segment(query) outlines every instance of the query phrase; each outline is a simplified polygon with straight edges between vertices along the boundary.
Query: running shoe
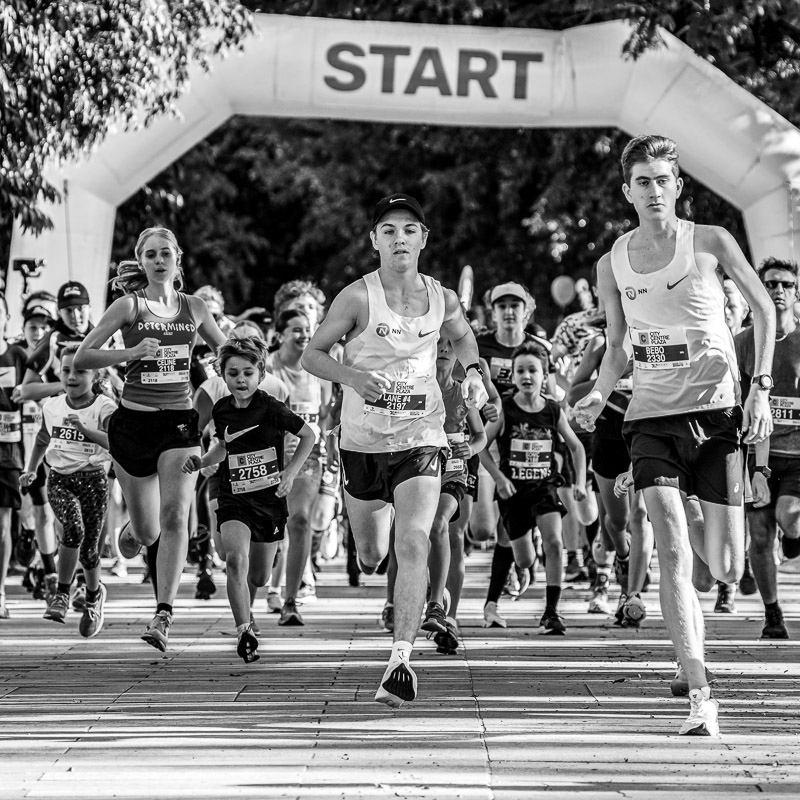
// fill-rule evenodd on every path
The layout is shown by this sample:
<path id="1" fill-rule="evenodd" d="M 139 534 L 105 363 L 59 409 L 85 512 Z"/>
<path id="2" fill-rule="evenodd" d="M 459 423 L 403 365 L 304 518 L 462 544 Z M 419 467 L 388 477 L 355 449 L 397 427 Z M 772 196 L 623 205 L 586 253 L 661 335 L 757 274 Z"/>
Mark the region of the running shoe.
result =
<path id="1" fill-rule="evenodd" d="M 725 614 L 732 614 L 736 613 L 735 602 L 736 588 L 736 584 L 727 584 L 717 581 L 718 594 L 714 609 L 714 613 Z"/>
<path id="2" fill-rule="evenodd" d="M 254 618 L 253 612 L 251 610 L 250 615 L 250 628 L 254 635 L 258 636 L 261 632 L 259 627 Z"/>
<path id="3" fill-rule="evenodd" d="M 315 585 L 310 583 L 302 582 L 296 596 L 296 601 L 300 604 L 305 604 L 317 602 L 318 599 Z"/>
<path id="4" fill-rule="evenodd" d="M 750 596 L 754 594 L 758 591 L 756 582 L 752 570 L 749 557 L 745 557 L 744 571 L 738 585 L 739 592 L 744 596 Z"/>
<path id="5" fill-rule="evenodd" d="M 789 634 L 785 624 L 782 610 L 779 606 L 772 610 L 765 610 L 765 623 L 761 635 L 761 639 L 789 639 Z"/>
<path id="6" fill-rule="evenodd" d="M 671 682 L 670 686 L 671 694 L 676 697 L 689 695 L 690 691 L 687 677 L 680 662 L 677 667 L 676 675 Z M 714 685 L 717 681 L 716 677 L 706 666 L 705 671 L 706 680 L 709 686 Z"/>
<path id="7" fill-rule="evenodd" d="M 170 627 L 172 623 L 172 614 L 164 610 L 156 614 L 151 622 L 142 635 L 141 639 L 160 651 L 165 652 L 167 648 Z"/>
<path id="8" fill-rule="evenodd" d="M 303 626 L 304 624 L 303 618 L 297 609 L 295 601 L 292 599 L 287 599 L 282 607 L 280 619 L 278 624 L 282 626 Z"/>
<path id="9" fill-rule="evenodd" d="M 269 591 L 267 597 L 267 608 L 269 613 L 281 613 L 283 606 L 283 600 L 279 592 L 275 591 Z"/>
<path id="10" fill-rule="evenodd" d="M 646 617 L 646 607 L 639 594 L 632 594 L 628 596 L 623 608 L 623 612 L 622 627 L 631 628 L 639 628 L 642 622 Z"/>
<path id="11" fill-rule="evenodd" d="M 92 602 L 86 601 L 79 625 L 79 634 L 85 638 L 91 638 L 99 634 L 103 627 L 104 623 L 104 606 L 107 596 L 107 591 L 105 586 L 101 583 L 99 588 L 100 593 L 96 601 Z"/>
<path id="12" fill-rule="evenodd" d="M 110 568 L 110 573 L 114 576 L 122 578 L 128 576 L 128 572 L 127 567 L 124 561 L 120 558 L 116 558 Z"/>
<path id="13" fill-rule="evenodd" d="M 195 592 L 195 599 L 206 600 L 210 600 L 211 596 L 216 592 L 216 586 L 212 574 L 210 570 L 202 570 L 198 575 L 198 579 Z"/>
<path id="14" fill-rule="evenodd" d="M 52 573 L 45 576 L 44 582 L 45 590 L 45 599 L 46 601 L 57 593 L 58 587 L 58 581 L 57 574 Z"/>
<path id="15" fill-rule="evenodd" d="M 531 567 L 525 568 L 515 567 L 517 578 L 519 585 L 519 591 L 515 600 L 519 600 L 533 583 L 535 579 L 535 563 Z"/>
<path id="16" fill-rule="evenodd" d="M 499 614 L 496 602 L 486 602 L 484 609 L 484 628 L 507 628 L 507 621 Z"/>
<path id="17" fill-rule="evenodd" d="M 612 611 L 609 601 L 608 592 L 609 576 L 603 573 L 597 573 L 593 589 L 593 594 L 589 604 L 588 613 L 610 615 Z"/>
<path id="18" fill-rule="evenodd" d="M 516 571 L 516 567 L 512 567 L 510 571 L 503 589 L 503 594 L 507 595 L 513 598 L 519 597 L 520 586 L 518 576 Z"/>
<path id="19" fill-rule="evenodd" d="M 6 605 L 5 595 L 3 593 L 0 597 L 0 619 L 10 619 L 10 614 Z"/>
<path id="20" fill-rule="evenodd" d="M 437 653 L 448 655 L 453 655 L 457 654 L 459 631 L 456 621 L 449 617 L 446 620 L 446 628 L 445 632 L 436 633 L 434 637 L 434 641 L 437 646 Z"/>
<path id="21" fill-rule="evenodd" d="M 417 694 L 417 677 L 408 662 L 408 655 L 400 654 L 395 658 L 390 660 L 375 696 L 375 701 L 384 703 L 391 708 L 400 708 L 404 702 L 413 701 Z"/>
<path id="22" fill-rule="evenodd" d="M 421 626 L 423 630 L 434 633 L 441 633 L 446 631 L 446 626 L 445 622 L 446 616 L 443 606 L 435 601 L 427 602 L 427 604 L 424 621 Z"/>
<path id="23" fill-rule="evenodd" d="M 390 633 L 394 631 L 394 604 L 386 603 L 383 608 L 381 614 L 381 624 L 384 630 Z"/>
<path id="24" fill-rule="evenodd" d="M 564 578 L 565 582 L 580 582 L 588 580 L 588 573 L 581 565 L 576 554 L 574 553 L 568 557 L 567 565 L 565 569 Z"/>
<path id="25" fill-rule="evenodd" d="M 566 634 L 566 627 L 561 616 L 553 609 L 546 608 L 539 622 L 538 635 L 558 635 L 562 636 Z"/>
<path id="26" fill-rule="evenodd" d="M 615 612 L 615 620 L 613 624 L 616 626 L 621 627 L 623 622 L 624 616 L 624 606 L 627 600 L 627 595 L 622 593 L 621 593 L 619 597 L 617 608 Z"/>
<path id="27" fill-rule="evenodd" d="M 237 653 L 246 664 L 252 663 L 257 661 L 261 658 L 257 652 L 258 645 L 258 641 L 251 626 L 247 626 L 249 627 L 238 634 Z"/>
<path id="28" fill-rule="evenodd" d="M 69 609 L 69 595 L 64 592 L 57 592 L 47 599 L 47 606 L 42 618 L 60 623 L 64 623 Z"/>
<path id="29" fill-rule="evenodd" d="M 71 600 L 72 609 L 82 613 L 86 605 L 86 585 L 82 583 L 76 585 L 72 593 Z"/>
<path id="30" fill-rule="evenodd" d="M 123 558 L 127 560 L 133 559 L 140 553 L 142 546 L 135 537 L 131 527 L 129 520 L 122 527 L 118 535 L 118 549 Z"/>
<path id="31" fill-rule="evenodd" d="M 37 551 L 35 537 L 35 532 L 31 529 L 21 528 L 14 548 L 14 557 L 18 565 L 24 568 L 30 566 L 34 559 Z"/>
<path id="32" fill-rule="evenodd" d="M 710 689 L 707 687 L 703 689 L 695 689 L 690 692 L 690 714 L 680 728 L 679 735 L 696 736 L 709 736 L 714 737 L 719 736 L 718 713 L 718 702 L 710 696 Z"/>

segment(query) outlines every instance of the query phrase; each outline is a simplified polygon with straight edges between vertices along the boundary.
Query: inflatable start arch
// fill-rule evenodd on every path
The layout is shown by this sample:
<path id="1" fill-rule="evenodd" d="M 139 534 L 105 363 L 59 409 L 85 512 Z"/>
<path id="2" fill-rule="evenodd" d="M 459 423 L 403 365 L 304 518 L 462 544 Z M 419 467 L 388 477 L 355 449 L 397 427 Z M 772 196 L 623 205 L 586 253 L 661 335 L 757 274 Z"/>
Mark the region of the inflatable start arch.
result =
<path id="1" fill-rule="evenodd" d="M 57 186 L 68 185 L 67 202 L 45 208 L 55 227 L 37 237 L 14 230 L 10 258 L 47 259 L 44 276 L 31 282 L 32 288 L 55 287 L 70 277 L 88 285 L 94 309 L 103 309 L 116 208 L 143 185 L 234 114 L 328 118 L 449 125 L 535 127 L 615 126 L 630 134 L 659 133 L 678 140 L 683 168 L 742 211 L 755 262 L 769 255 L 800 258 L 800 131 L 665 31 L 660 32 L 666 45 L 633 61 L 623 61 L 620 51 L 631 30 L 625 22 L 612 22 L 558 31 L 363 22 L 256 14 L 258 35 L 248 42 L 244 53 L 218 62 L 210 74 L 194 73 L 191 88 L 178 103 L 181 119 L 162 118 L 146 129 L 111 134 L 93 154 L 48 176 Z M 19 304 L 21 275 L 9 270 L 8 298 Z"/>

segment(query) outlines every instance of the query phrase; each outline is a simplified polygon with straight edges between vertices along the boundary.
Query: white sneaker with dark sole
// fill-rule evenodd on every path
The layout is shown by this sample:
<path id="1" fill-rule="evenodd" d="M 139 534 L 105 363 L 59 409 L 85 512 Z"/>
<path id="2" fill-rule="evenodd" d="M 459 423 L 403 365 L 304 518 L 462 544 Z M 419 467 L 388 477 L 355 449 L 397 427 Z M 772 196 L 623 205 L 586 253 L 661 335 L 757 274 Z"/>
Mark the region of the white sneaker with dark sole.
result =
<path id="1" fill-rule="evenodd" d="M 678 735 L 716 737 L 720 735 L 718 720 L 718 701 L 710 697 L 710 690 L 707 686 L 705 689 L 695 689 L 690 692 L 690 714 L 681 727 Z"/>

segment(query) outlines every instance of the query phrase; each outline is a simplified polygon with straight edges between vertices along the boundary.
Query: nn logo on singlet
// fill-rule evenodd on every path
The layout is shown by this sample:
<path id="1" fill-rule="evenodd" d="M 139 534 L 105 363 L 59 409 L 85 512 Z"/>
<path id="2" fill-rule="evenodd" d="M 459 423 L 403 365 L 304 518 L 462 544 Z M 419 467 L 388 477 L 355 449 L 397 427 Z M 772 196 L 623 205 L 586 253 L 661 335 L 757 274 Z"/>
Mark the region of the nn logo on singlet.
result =
<path id="1" fill-rule="evenodd" d="M 629 300 L 635 300 L 638 295 L 647 294 L 647 288 L 634 289 L 633 287 L 625 287 L 625 294 Z"/>
<path id="2" fill-rule="evenodd" d="M 389 325 L 382 323 L 376 327 L 375 331 L 377 335 L 381 337 L 385 337 L 389 334 L 390 330 Z M 403 332 L 399 329 L 391 329 L 392 334 L 399 335 Z"/>

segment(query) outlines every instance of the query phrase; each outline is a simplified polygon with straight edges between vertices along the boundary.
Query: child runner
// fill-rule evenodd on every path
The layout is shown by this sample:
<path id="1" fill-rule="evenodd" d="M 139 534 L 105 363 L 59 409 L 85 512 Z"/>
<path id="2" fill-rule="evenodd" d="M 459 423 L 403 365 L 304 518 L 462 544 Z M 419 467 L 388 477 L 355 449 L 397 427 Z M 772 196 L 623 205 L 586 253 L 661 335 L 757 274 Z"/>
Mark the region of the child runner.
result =
<path id="1" fill-rule="evenodd" d="M 100 581 L 101 567 L 99 545 L 108 499 L 107 469 L 110 464 L 107 430 L 109 419 L 117 406 L 107 396 L 95 394 L 92 388 L 95 370 L 75 368 L 74 357 L 79 345 L 70 343 L 63 349 L 60 360 L 61 382 L 65 393 L 44 400 L 42 425 L 20 482 L 23 487 L 31 485 L 45 456 L 50 468 L 47 481 L 48 498 L 63 531 L 58 557 L 58 582 L 56 594 L 48 596 L 44 618 L 64 624 L 69 606 L 69 594 L 78 561 L 83 568 L 86 580 L 86 600 L 79 626 L 80 635 L 88 639 L 97 635 L 103 627 L 106 590 Z"/>
<path id="2" fill-rule="evenodd" d="M 496 483 L 500 512 L 511 542 L 515 562 L 525 570 L 536 560 L 531 528 L 539 526 L 546 560 L 546 607 L 539 624 L 539 633 L 545 635 L 564 635 L 567 629 L 557 610 L 561 592 L 563 544 L 560 519 L 567 513 L 557 496 L 558 478 L 553 446 L 559 433 L 572 454 L 576 477 L 572 493 L 579 503 L 585 494 L 586 460 L 584 450 L 571 428 L 564 413 L 556 402 L 542 396 L 542 388 L 548 369 L 548 354 L 535 343 L 525 342 L 515 350 L 512 357 L 512 379 L 517 391 L 511 398 L 504 398 L 501 418 L 487 426 L 488 443 L 498 440 L 499 464 L 495 462 L 487 447 L 481 454 L 481 461 Z"/>
<path id="3" fill-rule="evenodd" d="M 182 468 L 185 473 L 191 473 L 212 464 L 222 462 L 217 518 L 226 555 L 227 571 L 227 591 L 238 634 L 237 654 L 247 663 L 258 660 L 258 642 L 250 622 L 250 593 L 247 582 L 250 551 L 257 548 L 268 550 L 265 561 L 271 563 L 279 540 L 283 538 L 288 510 L 286 498 L 298 473 L 314 446 L 316 436 L 308 424 L 281 403 L 258 388 L 265 375 L 266 344 L 259 338 L 229 339 L 219 350 L 219 364 L 231 395 L 218 400 L 212 411 L 216 440 L 204 457 L 191 453 Z M 300 440 L 290 462 L 283 468 L 284 434 L 293 433 Z"/>
<path id="4" fill-rule="evenodd" d="M 457 359 L 448 338 L 441 338 L 438 343 L 437 362 L 437 379 L 442 395 L 445 412 L 444 429 L 449 445 L 449 452 L 442 474 L 441 493 L 431 532 L 429 558 L 430 596 L 422 628 L 435 634 L 435 641 L 441 652 L 454 654 L 458 640 L 458 628 L 454 616 L 446 618 L 443 599 L 451 562 L 451 546 L 463 549 L 463 540 L 451 541 L 450 526 L 457 521 L 463 511 L 468 479 L 467 461 L 486 447 L 486 436 L 479 410 L 473 407 L 468 408 L 461 392 L 461 382 L 453 379 L 453 370 Z"/>

